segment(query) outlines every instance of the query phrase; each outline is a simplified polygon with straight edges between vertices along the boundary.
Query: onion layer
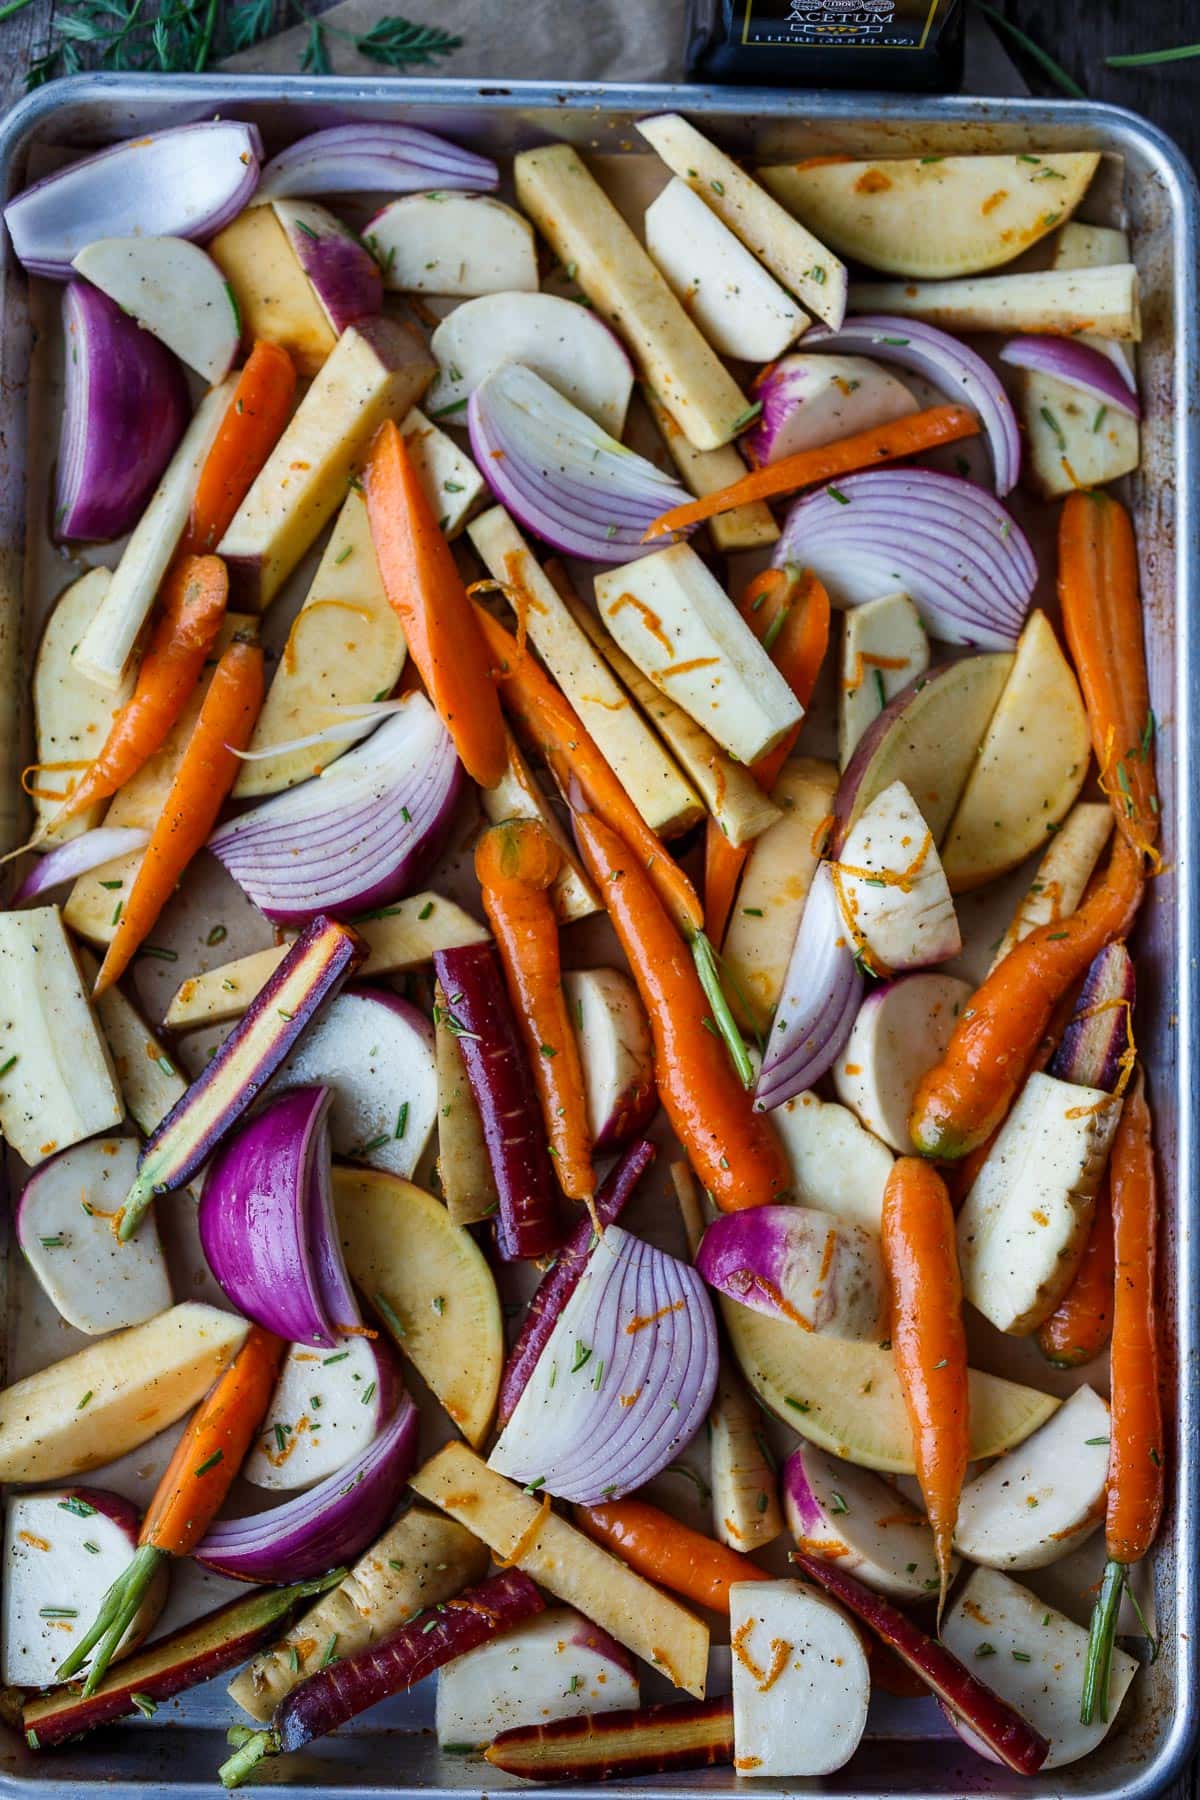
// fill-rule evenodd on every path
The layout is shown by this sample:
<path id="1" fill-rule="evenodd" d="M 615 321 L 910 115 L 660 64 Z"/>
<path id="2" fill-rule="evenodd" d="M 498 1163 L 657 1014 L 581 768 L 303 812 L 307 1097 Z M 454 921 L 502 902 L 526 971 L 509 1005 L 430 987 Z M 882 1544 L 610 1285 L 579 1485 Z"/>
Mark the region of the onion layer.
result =
<path id="1" fill-rule="evenodd" d="M 863 994 L 864 980 L 846 935 L 829 863 L 818 865 L 806 902 L 784 980 L 783 988 L 755 1092 L 755 1109 L 761 1111 L 775 1108 L 809 1087 L 830 1068 L 847 1040 Z"/>
<path id="2" fill-rule="evenodd" d="M 325 769 L 319 778 L 272 798 L 216 830 L 208 845 L 230 874 L 267 917 L 278 923 L 301 923 L 322 912 L 341 918 L 387 903 L 411 887 L 442 848 L 462 785 L 462 773 L 451 739 L 425 696 L 414 691 L 368 740 Z"/>
<path id="3" fill-rule="evenodd" d="M 491 1456 L 490 1466 L 524 1485 L 585 1505 L 639 1489 L 674 1459 L 699 1429 L 712 1399 L 717 1373 L 717 1333 L 711 1302 L 696 1270 L 611 1224 L 595 1244 L 583 1274 L 559 1318 Z"/>
<path id="4" fill-rule="evenodd" d="M 364 123 L 326 128 L 304 137 L 273 158 L 264 168 L 258 192 L 260 199 L 348 192 L 387 192 L 393 195 L 407 192 L 442 189 L 492 191 L 500 185 L 497 164 L 419 128 L 396 124 Z"/>
<path id="5" fill-rule="evenodd" d="M 97 827 L 55 848 L 37 860 L 13 896 L 12 907 L 20 906 L 52 889 L 65 884 L 109 861 L 143 848 L 150 838 L 148 829 L 133 827 Z"/>
<path id="6" fill-rule="evenodd" d="M 1086 393 L 1098 402 L 1113 406 L 1135 418 L 1140 418 L 1141 409 L 1133 376 L 1117 347 L 1116 356 L 1106 355 L 1091 344 L 1069 339 L 1038 335 L 1018 337 L 1009 341 L 999 353 L 1001 362 L 1050 377 Z"/>

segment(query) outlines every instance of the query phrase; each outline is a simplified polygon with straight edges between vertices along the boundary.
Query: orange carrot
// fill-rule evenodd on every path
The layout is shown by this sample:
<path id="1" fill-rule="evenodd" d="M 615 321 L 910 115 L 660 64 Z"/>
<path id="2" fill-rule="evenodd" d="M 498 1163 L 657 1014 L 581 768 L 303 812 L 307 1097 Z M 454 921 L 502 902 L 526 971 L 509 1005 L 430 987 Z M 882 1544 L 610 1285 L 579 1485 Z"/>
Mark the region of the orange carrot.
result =
<path id="1" fill-rule="evenodd" d="M 164 590 L 163 605 L 139 670 L 134 693 L 114 716 L 106 741 L 84 776 L 40 836 L 54 830 L 123 786 L 164 743 L 196 686 L 227 609 L 228 581 L 224 563 L 217 556 L 183 556 Z"/>
<path id="2" fill-rule="evenodd" d="M 1107 1566 L 1092 1617 L 1081 1709 L 1083 1723 L 1090 1723 L 1096 1711 L 1106 1720 L 1112 1649 L 1121 1597 L 1127 1585 L 1127 1568 L 1147 1554 L 1159 1529 L 1165 1494 L 1163 1417 L 1160 1388 L 1158 1323 L 1156 1318 L 1157 1190 L 1150 1112 L 1141 1071 L 1126 1096 L 1111 1153 L 1109 1173 L 1113 1224 L 1115 1288 L 1110 1360 L 1111 1417 L 1106 1522 Z"/>
<path id="3" fill-rule="evenodd" d="M 1060 519 L 1058 588 L 1064 631 L 1084 696 L 1101 783 L 1112 804 L 1117 826 L 1133 845 L 1157 861 L 1153 847 L 1159 830 L 1159 807 L 1152 754 L 1155 725 L 1150 705 L 1134 534 L 1128 513 L 1119 501 L 1106 492 L 1079 491 L 1067 496 Z"/>
<path id="4" fill-rule="evenodd" d="M 567 1197 L 590 1202 L 595 1189 L 582 1062 L 562 987 L 557 918 L 550 891 L 563 865 L 563 850 L 536 819 L 511 819 L 489 828 L 479 840 L 474 861 L 485 912 L 494 934 L 534 1079 L 559 1183 Z"/>
<path id="5" fill-rule="evenodd" d="M 189 522 L 180 548 L 182 554 L 203 553 L 216 547 L 278 440 L 290 415 L 296 387 L 296 371 L 286 351 L 276 344 L 256 342 L 240 374 L 229 405 L 200 472 Z"/>
<path id="6" fill-rule="evenodd" d="M 723 1212 L 750 1208 L 784 1198 L 791 1180 L 787 1159 L 766 1116 L 755 1111 L 726 1054 L 690 954 L 652 884 L 623 839 L 595 813 L 579 813 L 574 821 L 582 854 L 608 912 L 639 989 L 651 1025 L 658 1092 L 672 1126 L 697 1175 Z"/>
<path id="7" fill-rule="evenodd" d="M 286 1346 L 285 1342 L 257 1326 L 251 1326 L 238 1352 L 192 1416 L 170 1460 L 143 1519 L 138 1548 L 127 1567 L 107 1591 L 95 1621 L 58 1670 L 61 1680 L 73 1675 L 96 1647 L 82 1693 L 89 1695 L 99 1683 L 115 1651 L 168 1558 L 188 1556 L 205 1533 L 226 1498 L 268 1408 Z"/>
<path id="8" fill-rule="evenodd" d="M 638 1573 L 696 1604 L 728 1615 L 731 1587 L 738 1583 L 772 1578 L 745 1554 L 727 1547 L 683 1524 L 657 1507 L 637 1499 L 574 1507 L 575 1521 L 591 1538 L 613 1551 Z"/>
<path id="9" fill-rule="evenodd" d="M 783 568 L 765 570 L 749 584 L 739 604 L 739 612 L 766 648 L 803 707 L 808 705 L 829 643 L 830 605 L 826 590 L 811 572 L 790 563 Z M 719 945 L 723 939 L 740 876 L 753 844 L 734 847 L 711 816 L 707 826 L 705 854 L 705 917 L 710 938 Z M 800 722 L 753 766 L 752 772 L 765 792 L 770 792 L 797 738 Z"/>
<path id="10" fill-rule="evenodd" d="M 173 782 L 151 836 L 93 989 L 97 997 L 118 981 L 159 916 L 194 855 L 203 847 L 240 767 L 236 753 L 249 743 L 265 691 L 262 647 L 235 639 L 221 657 Z"/>
<path id="11" fill-rule="evenodd" d="M 953 1536 L 969 1448 L 967 1357 L 954 1219 L 946 1187 L 937 1171 L 917 1157 L 902 1157 L 895 1163 L 885 1186 L 881 1226 L 883 1254 L 892 1303 L 891 1332 L 897 1371 L 912 1432 L 916 1470 L 935 1539 L 942 1605 L 950 1577 Z"/>
<path id="12" fill-rule="evenodd" d="M 1057 1307 L 1040 1328 L 1036 1337 L 1043 1355 L 1055 1366 L 1069 1368 L 1087 1363 L 1101 1353 L 1111 1334 L 1114 1303 L 1114 1251 L 1112 1211 L 1106 1181 L 1097 1196 L 1095 1213 L 1087 1245 L 1072 1284 Z"/>
<path id="13" fill-rule="evenodd" d="M 450 547 L 417 476 L 407 445 L 393 420 L 383 424 L 372 447 L 365 479 L 370 528 L 385 591 L 404 628 L 408 646 L 431 701 L 450 734 L 467 773 L 483 787 L 495 787 L 507 770 L 507 748 L 499 702 L 490 672 L 488 653 Z"/>
<path id="14" fill-rule="evenodd" d="M 981 425 L 975 415 L 965 408 L 951 404 L 927 409 L 818 447 L 797 452 L 747 474 L 726 487 L 676 507 L 655 519 L 644 535 L 645 541 L 685 528 L 748 503 L 770 499 L 853 472 L 978 434 Z"/>
<path id="15" fill-rule="evenodd" d="M 698 895 L 654 831 L 648 827 L 566 698 L 528 652 L 521 654 L 513 636 L 481 607 L 475 611 L 499 675 L 503 703 L 545 759 L 565 799 L 576 783 L 589 807 L 619 836 L 648 875 L 658 896 L 683 931 L 690 935 L 704 923 Z"/>
<path id="16" fill-rule="evenodd" d="M 919 1154 L 953 1160 L 961 1158 L 987 1138 L 1005 1116 L 1054 1007 L 1066 988 L 1082 975 L 1099 949 L 1128 932 L 1144 890 L 1142 858 L 1123 837 L 1118 837 L 1105 876 L 1071 917 L 1041 926 L 1024 938 L 998 963 L 964 1008 L 943 1057 L 919 1082 L 909 1125 L 914 1145 Z"/>

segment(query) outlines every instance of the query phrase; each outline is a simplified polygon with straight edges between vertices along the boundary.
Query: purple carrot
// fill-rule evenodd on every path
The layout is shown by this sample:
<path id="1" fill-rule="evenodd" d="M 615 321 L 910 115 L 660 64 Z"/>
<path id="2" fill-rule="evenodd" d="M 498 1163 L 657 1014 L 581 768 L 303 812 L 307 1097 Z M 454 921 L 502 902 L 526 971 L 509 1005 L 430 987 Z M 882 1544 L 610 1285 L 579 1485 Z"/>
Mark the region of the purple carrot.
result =
<path id="1" fill-rule="evenodd" d="M 1065 1032 L 1046 1072 L 1068 1083 L 1098 1088 L 1111 1092 L 1117 1087 L 1124 1065 L 1131 1061 L 1132 1011 L 1135 998 L 1135 971 L 1125 943 L 1117 940 L 1100 951 L 1090 965 Z"/>

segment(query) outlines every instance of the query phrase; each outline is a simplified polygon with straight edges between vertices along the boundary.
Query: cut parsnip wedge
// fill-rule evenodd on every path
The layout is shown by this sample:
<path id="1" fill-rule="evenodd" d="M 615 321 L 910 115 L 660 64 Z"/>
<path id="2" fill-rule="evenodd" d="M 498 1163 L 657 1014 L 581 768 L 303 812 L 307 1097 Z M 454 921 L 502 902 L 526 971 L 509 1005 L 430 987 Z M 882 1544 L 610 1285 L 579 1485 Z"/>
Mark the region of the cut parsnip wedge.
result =
<path id="1" fill-rule="evenodd" d="M 471 1445 L 481 1445 L 492 1423 L 504 1357 L 504 1331 L 496 1285 L 484 1255 L 470 1233 L 451 1219 L 445 1207 L 419 1186 L 381 1171 L 334 1168 L 334 1199 L 339 1233 L 350 1276 L 390 1326 L 394 1319 L 402 1330 L 396 1341 Z"/>
<path id="2" fill-rule="evenodd" d="M 928 639 L 915 604 L 906 593 L 897 592 L 848 611 L 845 615 L 839 700 L 839 766 L 844 770 L 867 729 L 892 699 L 927 669 L 930 657 Z"/>
<path id="3" fill-rule="evenodd" d="M 846 308 L 847 276 L 842 262 L 816 237 L 785 210 L 759 183 L 678 114 L 665 114 L 638 122 L 638 129 L 676 176 L 687 181 L 690 188 L 800 302 L 835 330 L 840 327 Z"/>
<path id="4" fill-rule="evenodd" d="M 991 967 L 995 967 L 1021 939 L 1039 926 L 1065 918 L 1075 911 L 1112 832 L 1114 821 L 1113 810 L 1106 802 L 1080 802 L 1072 809 L 1050 843 L 1039 864 L 1033 881 L 1025 894 L 999 946 Z"/>
<path id="5" fill-rule="evenodd" d="M 952 893 L 974 888 L 1011 869 L 1043 845 L 1072 807 L 1085 780 L 1091 756 L 1091 735 L 1077 679 L 1043 612 L 1034 610 L 1024 626 L 1009 677 L 985 733 L 940 852 Z"/>
<path id="6" fill-rule="evenodd" d="M 646 247 L 682 304 L 720 355 L 757 363 L 773 360 L 808 327 L 807 315 L 687 184 L 675 176 L 644 213 Z"/>
<path id="7" fill-rule="evenodd" d="M 146 1024 L 118 986 L 112 986 L 93 1002 L 115 1069 L 127 1111 L 144 1135 L 149 1137 L 186 1091 L 187 1083 L 166 1048 Z M 100 966 L 88 948 L 79 945 L 77 956 L 86 986 L 91 990 Z"/>
<path id="8" fill-rule="evenodd" d="M 858 1629 L 832 1601 L 798 1581 L 739 1582 L 729 1591 L 735 1748 L 734 1766 L 740 1775 L 783 1778 L 823 1776 L 843 1767 L 857 1749 L 865 1728 L 871 1689 L 869 1666 Z"/>
<path id="9" fill-rule="evenodd" d="M 995 1568 L 1022 1569 L 1041 1567 L 1071 1551 L 1096 1529 L 1103 1517 L 1108 1476 L 1110 1419 L 1108 1404 L 1086 1384 L 1067 1399 L 1055 1415 L 1017 1449 L 1004 1455 L 962 1489 L 955 1529 L 955 1544 L 971 1562 Z"/>
<path id="10" fill-rule="evenodd" d="M 563 866 L 551 889 L 558 918 L 565 923 L 597 913 L 601 907 L 550 802 L 511 734 L 507 732 L 508 766 L 504 779 L 492 789 L 480 789 L 481 803 L 490 823 L 499 823 L 510 818 L 537 818 L 557 843 L 564 856 Z"/>
<path id="11" fill-rule="evenodd" d="M 147 507 L 129 539 L 109 583 L 74 652 L 78 671 L 110 691 L 120 689 L 132 652 L 186 524 L 199 474 L 231 400 L 235 383 L 232 376 L 205 395 Z"/>
<path id="12" fill-rule="evenodd" d="M 120 1123 L 125 1111 L 108 1048 L 88 999 L 58 907 L 51 906 L 0 913 L 0 1063 L 0 1130 L 11 1147 L 32 1167 L 49 1156 Z"/>
<path id="13" fill-rule="evenodd" d="M 1003 1574 L 982 1568 L 975 1570 L 944 1618 L 941 1635 L 946 1645 L 968 1668 L 977 1669 L 983 1656 L 987 1683 L 1051 1744 L 1042 1768 L 1043 1773 L 1081 1759 L 1097 1748 L 1107 1734 L 1140 1665 L 1119 1647 L 1113 1650 L 1106 1707 L 1086 1726 L 1081 1723 L 1079 1702 L 1088 1650 L 1088 1631 Z M 966 1722 L 952 1719 L 961 1737 L 976 1750 L 982 1747 Z"/>
<path id="14" fill-rule="evenodd" d="M 799 922 L 820 854 L 837 784 L 834 765 L 806 757 L 793 757 L 784 766 L 770 795 L 779 812 L 778 820 L 753 843 L 728 924 L 721 952 L 729 975 L 731 1003 L 741 1023 L 764 1033 L 779 1000 Z"/>
<path id="15" fill-rule="evenodd" d="M 518 292 L 487 295 L 456 308 L 436 329 L 430 343 L 439 365 L 427 402 L 432 416 L 464 424 L 467 397 L 503 363 L 514 362 L 530 369 L 613 436 L 621 438 L 633 382 L 633 367 L 615 333 L 591 312 L 561 296 Z"/>
<path id="16" fill-rule="evenodd" d="M 144 1443 L 195 1406 L 240 1347 L 248 1328 L 245 1319 L 210 1306 L 192 1302 L 180 1304 L 144 1323 L 108 1337 L 16 1383 L 0 1393 L 0 1480 L 24 1483 L 58 1480 L 106 1464 Z"/>
<path id="17" fill-rule="evenodd" d="M 929 157 L 863 162 L 826 158 L 759 169 L 760 177 L 773 194 L 822 238 L 844 255 L 870 267 L 911 278 L 965 275 L 1008 262 L 1068 217 L 1084 195 L 1100 159 L 1097 152 L 1049 155 Z"/>
<path id="18" fill-rule="evenodd" d="M 491 1469 L 466 1445 L 452 1442 L 413 1475 L 411 1485 L 420 1496 L 443 1509 L 487 1543 L 497 1557 L 512 1560 L 550 1593 L 577 1609 L 680 1687 L 702 1699 L 706 1682 L 710 1630 L 698 1618 L 585 1535 L 542 1503 Z"/>
<path id="19" fill-rule="evenodd" d="M 572 146 L 557 144 L 521 153 L 513 160 L 517 199 L 565 266 L 573 267 L 576 280 L 599 314 L 617 330 L 637 360 L 644 379 L 654 387 L 695 448 L 711 450 L 729 441 L 747 417 L 748 401 L 695 324 L 688 317 L 657 268 Z"/>
<path id="20" fill-rule="evenodd" d="M 365 227 L 364 238 L 383 270 L 384 286 L 390 290 L 467 297 L 514 291 L 536 291 L 539 283 L 533 229 L 519 212 L 490 196 L 441 191 L 403 195 L 383 208 Z"/>
<path id="21" fill-rule="evenodd" d="M 229 287 L 216 262 L 196 244 L 179 237 L 132 236 L 96 239 L 73 259 L 73 267 L 211 384 L 222 381 L 235 362 L 242 325 Z"/>
<path id="22" fill-rule="evenodd" d="M 436 951 L 488 940 L 488 931 L 455 902 L 425 890 L 392 905 L 379 918 L 359 920 L 354 928 L 368 945 L 368 957 L 357 975 L 361 979 L 405 972 L 428 964 Z M 288 952 L 288 943 L 253 953 L 184 981 L 170 1002 L 164 1022 L 168 1029 L 181 1031 L 224 1022 L 241 1017 Z"/>
<path id="23" fill-rule="evenodd" d="M 837 1563 L 844 1572 L 895 1599 L 913 1601 L 925 1598 L 939 1586 L 934 1538 L 928 1519 L 908 1504 L 896 1489 L 874 1473 L 834 1457 L 814 1444 L 802 1442 L 784 1464 L 782 1483 L 789 1528 L 800 1551 Z"/>
<path id="24" fill-rule="evenodd" d="M 800 1204 L 840 1216 L 876 1233 L 880 1230 L 884 1189 L 894 1161 L 888 1146 L 866 1129 L 848 1107 L 823 1100 L 813 1092 L 803 1092 L 773 1111 L 771 1117 L 788 1158 L 793 1177 L 795 1197 Z"/>
<path id="25" fill-rule="evenodd" d="M 1067 1083 L 1040 1071 L 1029 1077 L 977 1175 L 958 1218 L 958 1246 L 964 1294 L 998 1329 L 1016 1335 L 1029 1335 L 1050 1315 L 1071 1283 L 1091 1229 L 1097 1193 L 1121 1111 L 1121 1100 L 1099 1089 Z"/>
<path id="26" fill-rule="evenodd" d="M 856 283 L 851 287 L 850 304 L 855 313 L 881 312 L 918 319 L 951 331 L 1047 332 L 1069 337 L 1087 334 L 1110 340 L 1139 341 L 1141 335 L 1137 268 L 1131 264 L 1073 272 L 1045 271 L 937 282 Z"/>
<path id="27" fill-rule="evenodd" d="M 929 827 L 904 783 L 897 779 L 862 811 L 846 838 L 834 868 L 835 885 L 847 931 L 880 972 L 914 968 L 947 960 L 961 949 L 961 936 L 950 890 Z"/>
<path id="28" fill-rule="evenodd" d="M 494 579 L 504 585 L 534 645 L 647 825 L 668 837 L 686 829 L 703 815 L 703 802 L 656 737 L 575 619 L 504 508 L 497 506 L 474 521 L 467 530 L 473 544 Z"/>
<path id="29" fill-rule="evenodd" d="M 247 799 L 276 793 L 316 775 L 351 747 L 349 739 L 289 750 L 286 746 L 347 718 L 343 709 L 389 696 L 403 668 L 407 649 L 401 624 L 383 589 L 368 523 L 365 499 L 353 489 L 347 495 L 303 605 L 295 617 L 248 747 L 252 759 L 244 761 L 233 789 L 233 799 Z"/>
<path id="30" fill-rule="evenodd" d="M 216 262 L 238 303 L 243 337 L 248 345 L 259 339 L 276 344 L 287 351 L 302 376 L 315 377 L 334 348 L 338 337 L 294 251 L 287 234 L 272 205 L 262 204 L 245 209 L 208 244 L 208 254 Z"/>
<path id="31" fill-rule="evenodd" d="M 436 983 L 434 990 L 435 1053 L 438 1094 L 438 1140 L 437 1173 L 450 1220 L 461 1227 L 492 1217 L 498 1210 L 499 1200 L 481 1118 L 466 1072 L 460 1041 L 449 1025 L 444 990 Z"/>
<path id="32" fill-rule="evenodd" d="M 418 408 L 414 407 L 401 424 L 400 432 L 406 443 L 418 478 L 446 536 L 453 539 L 462 529 L 468 518 L 488 492 L 486 482 L 468 455 Z"/>
<path id="33" fill-rule="evenodd" d="M 719 583 L 693 549 L 683 541 L 596 576 L 594 584 L 601 617 L 616 640 L 647 677 L 692 717 L 731 755 L 748 765 L 772 748 L 803 716 L 803 708 Z"/>
<path id="34" fill-rule="evenodd" d="M 833 1067 L 834 1083 L 839 1099 L 854 1112 L 865 1127 L 901 1155 L 912 1154 L 908 1124 L 918 1083 L 943 1056 L 957 1022 L 974 991 L 970 983 L 945 974 L 917 973 L 871 987 L 861 1004 L 844 1049 Z"/>
<path id="35" fill-rule="evenodd" d="M 394 321 L 379 316 L 349 327 L 337 342 L 232 521 L 217 549 L 229 568 L 231 590 L 253 609 L 265 608 L 345 497 L 348 484 L 362 465 L 377 428 L 388 419 L 402 419 L 419 400 L 432 375 L 434 367 L 418 337 Z"/>
<path id="36" fill-rule="evenodd" d="M 133 691 L 133 674 L 127 675 L 115 689 L 91 679 L 77 666 L 74 651 L 104 597 L 111 581 L 110 571 L 100 566 L 83 575 L 59 596 L 46 624 L 34 659 L 33 692 L 38 768 L 30 789 L 38 827 L 48 823 L 103 745 L 114 714 Z M 43 841 L 60 843 L 99 823 L 106 807 L 101 801 Z"/>
<path id="37" fill-rule="evenodd" d="M 650 387 L 643 385 L 642 390 L 651 414 L 684 483 L 693 495 L 702 498 L 743 478 L 747 472 L 746 465 L 735 446 L 729 445 L 706 451 L 696 449 L 663 403 Z M 723 553 L 769 546 L 778 540 L 779 530 L 769 509 L 764 502 L 752 502 L 717 515 L 708 521 L 708 529 L 716 549 Z"/>
<path id="38" fill-rule="evenodd" d="M 786 1320 L 771 1318 L 724 1299 L 721 1306 L 737 1360 L 762 1405 L 801 1435 L 845 1460 L 886 1473 L 914 1473 L 911 1432 L 891 1349 L 859 1341 L 817 1336 Z M 1021 1442 L 1049 1418 L 1060 1402 L 1053 1396 L 980 1371 L 970 1371 L 970 1459 L 990 1458 Z"/>

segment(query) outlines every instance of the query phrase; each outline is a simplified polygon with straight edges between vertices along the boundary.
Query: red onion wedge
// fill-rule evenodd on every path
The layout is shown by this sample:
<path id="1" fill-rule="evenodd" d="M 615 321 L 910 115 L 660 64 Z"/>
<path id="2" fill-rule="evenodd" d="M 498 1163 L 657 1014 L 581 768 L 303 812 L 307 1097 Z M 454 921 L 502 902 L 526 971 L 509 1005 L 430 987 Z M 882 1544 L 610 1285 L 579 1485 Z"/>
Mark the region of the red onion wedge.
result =
<path id="1" fill-rule="evenodd" d="M 189 418 L 188 391 L 183 371 L 174 354 L 97 288 L 79 279 L 70 282 L 63 296 L 63 322 L 66 345 L 63 410 L 55 495 L 54 534 L 60 540 L 109 540 L 124 534 L 137 522 L 183 434 Z"/>
<path id="2" fill-rule="evenodd" d="M 14 894 L 11 904 L 14 908 L 25 904 L 50 890 L 61 886 L 105 863 L 143 848 L 150 836 L 148 829 L 133 827 L 97 827 L 59 846 L 37 859 Z"/>
<path id="3" fill-rule="evenodd" d="M 451 739 L 425 695 L 414 691 L 368 740 L 325 769 L 320 777 L 272 798 L 217 829 L 208 846 L 255 904 L 275 923 L 303 923 L 320 913 L 344 917 L 386 904 L 409 889 L 441 851 L 464 779 Z"/>
<path id="4" fill-rule="evenodd" d="M 755 1110 L 771 1110 L 813 1085 L 830 1068 L 849 1036 L 865 985 L 845 929 L 829 863 L 818 865 L 805 904 L 755 1092 Z"/>
<path id="5" fill-rule="evenodd" d="M 1121 355 L 1109 356 L 1089 343 L 1051 336 L 1022 336 L 1010 340 L 999 353 L 1000 360 L 1008 365 L 1048 376 L 1085 392 L 1099 403 L 1113 406 L 1135 418 L 1140 418 L 1141 412 L 1134 375 Z"/>
<path id="6" fill-rule="evenodd" d="M 838 605 L 856 606 L 900 587 L 911 595 L 934 638 L 991 649 L 1011 649 L 1016 642 L 1037 581 L 1036 561 L 1024 533 L 999 502 L 967 480 L 922 469 L 879 469 L 849 476 L 797 501 L 791 508 L 772 559 L 777 567 L 794 562 L 812 569 Z"/>
<path id="7" fill-rule="evenodd" d="M 390 194 L 445 189 L 492 191 L 500 185 L 497 164 L 421 129 L 398 124 L 375 123 L 332 127 L 307 135 L 274 157 L 264 168 L 258 190 L 259 199 L 355 192 L 386 192 Z"/>
<path id="8" fill-rule="evenodd" d="M 124 141 L 50 175 L 25 190 L 5 208 L 4 217 L 18 258 L 30 273 L 69 281 L 73 256 L 97 238 L 132 236 L 173 236 L 203 241 L 215 235 L 248 204 L 257 186 L 262 148 L 256 126 L 234 120 L 214 120 L 173 128 Z"/>
<path id="9" fill-rule="evenodd" d="M 513 363 L 502 365 L 476 387 L 468 402 L 468 422 L 474 458 L 497 498 L 534 535 L 565 554 L 610 564 L 629 560 L 661 548 L 667 539 L 645 544 L 642 538 L 655 519 L 687 498 L 680 485 L 648 461 L 627 449 L 530 369 Z"/>
<path id="10" fill-rule="evenodd" d="M 711 1302 L 695 1269 L 614 1225 L 609 1225 L 595 1243 L 577 1286 L 563 1309 L 488 1463 L 491 1468 L 520 1483 L 577 1503 L 590 1504 L 636 1491 L 660 1472 L 688 1445 L 708 1412 L 717 1377 L 717 1330 Z"/>
<path id="11" fill-rule="evenodd" d="M 1013 489 L 1020 474 L 1021 450 L 1016 414 L 1001 381 L 981 356 L 953 336 L 921 321 L 883 314 L 848 317 L 836 333 L 819 324 L 805 335 L 804 350 L 856 353 L 909 370 L 927 380 L 950 399 L 969 406 L 980 420 L 992 457 L 996 493 L 1003 496 Z M 756 393 L 771 379 L 768 371 Z M 1022 343 L 1054 340 L 1017 340 Z"/>
<path id="12" fill-rule="evenodd" d="M 412 1398 L 405 1394 L 387 1425 L 365 1451 L 314 1487 L 279 1506 L 249 1516 L 220 1521 L 210 1528 L 194 1553 L 199 1561 L 220 1574 L 257 1583 L 282 1583 L 304 1579 L 353 1560 L 380 1534 L 396 1506 L 416 1460 L 419 1420 Z"/>

